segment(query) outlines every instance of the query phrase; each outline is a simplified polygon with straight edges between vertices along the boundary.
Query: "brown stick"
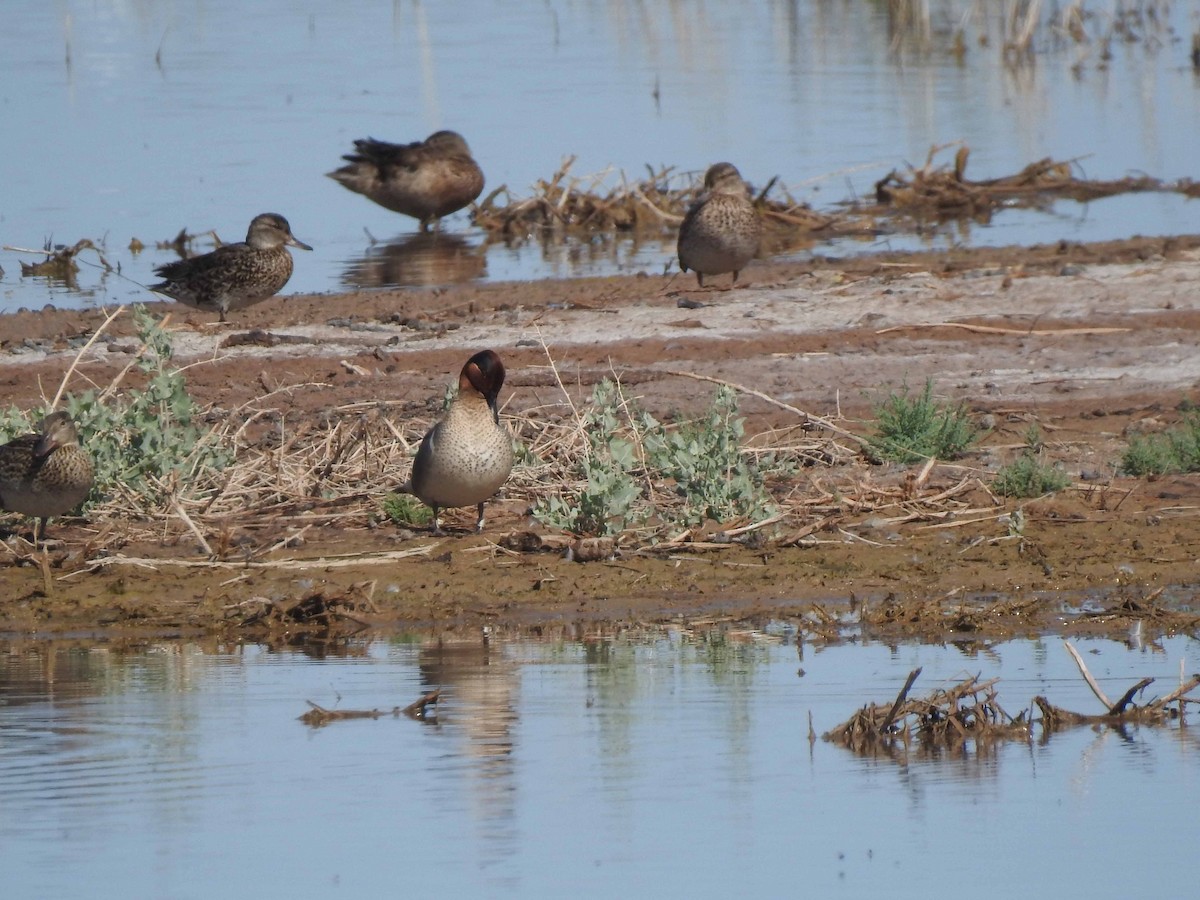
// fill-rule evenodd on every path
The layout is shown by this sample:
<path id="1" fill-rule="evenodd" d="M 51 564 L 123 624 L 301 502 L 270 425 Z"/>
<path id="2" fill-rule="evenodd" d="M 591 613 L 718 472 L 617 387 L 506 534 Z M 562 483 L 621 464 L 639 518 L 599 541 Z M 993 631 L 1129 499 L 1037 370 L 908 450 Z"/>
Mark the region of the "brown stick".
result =
<path id="1" fill-rule="evenodd" d="M 1143 678 L 1133 686 L 1114 704 L 1108 710 L 1108 715 L 1118 716 L 1123 715 L 1126 706 L 1132 701 L 1133 695 L 1153 682 L 1154 678 Z"/>
<path id="2" fill-rule="evenodd" d="M 404 714 L 416 718 L 421 718 L 425 716 L 426 706 L 431 704 L 437 705 L 440 695 L 440 688 L 439 688 L 425 694 L 421 697 L 400 711 Z"/>
<path id="3" fill-rule="evenodd" d="M 1025 336 L 1099 335 L 1128 332 L 1133 329 L 1121 327 L 1094 327 L 1051 329 L 1019 329 L 951 322 L 939 322 L 937 323 L 916 323 L 889 327 L 877 330 L 875 334 L 882 334 L 913 329 L 940 328 L 956 328 L 977 333 Z"/>
<path id="4" fill-rule="evenodd" d="M 95 330 L 89 339 L 76 355 L 62 379 L 57 392 L 50 405 L 52 410 L 56 408 L 65 391 L 67 385 L 72 375 L 79 364 L 83 356 L 105 330 L 110 323 L 124 311 L 125 307 L 121 305 L 107 317 L 105 321 Z"/>
<path id="5" fill-rule="evenodd" d="M 1149 708 L 1154 709 L 1159 709 L 1176 700 L 1193 690 L 1195 687 L 1200 686 L 1200 674 L 1196 674 L 1170 694 L 1150 704 Z"/>
<path id="6" fill-rule="evenodd" d="M 903 687 L 897 696 L 895 702 L 880 726 L 879 731 L 881 733 L 885 732 L 892 723 L 896 717 L 915 681 L 922 671 L 922 666 L 911 671 Z"/>

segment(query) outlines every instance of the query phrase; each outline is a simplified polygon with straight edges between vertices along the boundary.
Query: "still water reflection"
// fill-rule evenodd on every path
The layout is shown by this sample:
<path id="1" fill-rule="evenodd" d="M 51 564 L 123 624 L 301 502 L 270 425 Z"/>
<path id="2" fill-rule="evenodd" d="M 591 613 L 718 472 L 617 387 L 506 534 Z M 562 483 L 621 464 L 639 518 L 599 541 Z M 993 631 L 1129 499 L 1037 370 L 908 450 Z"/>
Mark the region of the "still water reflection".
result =
<path id="1" fill-rule="evenodd" d="M 20 274 L 36 254 L 0 250 L 0 310 L 141 301 L 154 268 L 174 257 L 154 244 L 187 229 L 236 241 L 257 212 L 280 211 L 315 251 L 299 261 L 287 292 L 320 292 L 358 285 L 518 279 L 662 269 L 672 263 L 673 243 L 618 241 L 546 248 L 528 235 L 489 244 L 461 212 L 445 223 L 466 245 L 448 260 L 443 246 L 407 242 L 417 226 L 324 178 L 358 137 L 413 142 L 444 126 L 464 132 L 488 179 L 484 194 L 504 185 L 521 198 L 572 154 L 580 179 L 607 170 L 639 178 L 647 165 L 698 174 L 714 161 L 730 158 L 758 188 L 777 175 L 796 197 L 822 208 L 871 191 L 889 170 L 924 164 L 931 147 L 963 140 L 971 149 L 969 177 L 1006 176 L 1043 157 L 1078 160 L 1078 173 L 1107 180 L 1141 172 L 1169 180 L 1197 176 L 1194 148 L 1200 140 L 1199 82 L 1189 63 L 1190 37 L 1200 24 L 1195 4 L 1083 2 L 1090 39 L 1075 44 L 1061 27 L 1041 28 L 1028 63 L 1005 64 L 1003 22 L 1010 5 L 969 0 L 930 0 L 935 39 L 895 41 L 886 4 L 864 0 L 613 0 L 609 2 L 468 0 L 322 3 L 294 0 L 168 2 L 164 0 L 9 0 L 0 39 L 0 245 L 28 248 L 92 238 L 122 275 L 104 275 L 87 253 L 77 289 Z M 841 254 L 862 247 L 1081 240 L 1200 232 L 1200 205 L 1172 195 L 1144 194 L 1091 204 L 1057 203 L 1047 212 L 1004 211 L 985 226 L 821 248 Z M 1141 10 L 1112 41 L 1115 9 Z M 951 36 L 961 27 L 966 39 L 959 53 Z M 1056 5 L 1031 3 L 1049 20 Z M 149 249 L 131 252 L 134 236 Z"/>
<path id="2" fill-rule="evenodd" d="M 1000 697 L 1012 713 L 1039 692 L 1068 709 L 1097 709 L 1057 639 L 965 646 L 852 644 L 814 649 L 781 627 L 764 633 L 655 631 L 443 642 L 419 634 L 302 649 L 168 642 L 138 645 L 12 640 L 0 644 L 0 828 L 6 897 L 174 897 L 391 894 L 605 896 L 627 892 L 665 896 L 823 895 L 848 896 L 1011 895 L 1011 878 L 1035 878 L 1039 895 L 1138 896 L 1152 882 L 1156 896 L 1186 896 L 1194 883 L 1188 865 L 1200 778 L 1200 745 L 1190 727 L 1068 731 L 1050 739 L 932 760 L 864 760 L 808 736 L 810 714 L 818 732 L 838 724 L 863 702 L 892 696 L 910 668 L 922 664 L 924 690 L 970 673 L 1002 677 Z M 1093 672 L 1110 695 L 1148 674 L 1158 695 L 1200 664 L 1197 641 L 1177 637 L 1154 645 L 1079 641 Z M 444 690 L 438 716 L 422 721 L 388 715 L 312 729 L 297 721 L 307 698 L 327 707 L 389 710 L 438 685 Z M 1114 847 L 1136 842 L 1136 863 L 1114 866 Z"/>

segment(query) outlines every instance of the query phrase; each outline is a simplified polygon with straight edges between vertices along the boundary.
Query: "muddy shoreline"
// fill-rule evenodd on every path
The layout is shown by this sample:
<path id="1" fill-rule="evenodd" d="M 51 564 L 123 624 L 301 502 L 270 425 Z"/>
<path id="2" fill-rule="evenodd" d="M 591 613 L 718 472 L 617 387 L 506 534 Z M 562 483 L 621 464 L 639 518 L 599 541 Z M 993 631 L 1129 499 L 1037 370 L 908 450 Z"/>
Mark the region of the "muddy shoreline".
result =
<path id="1" fill-rule="evenodd" d="M 861 434 L 879 390 L 934 377 L 938 395 L 965 402 L 991 431 L 968 458 L 933 468 L 922 491 L 959 490 L 960 508 L 906 510 L 901 499 L 879 514 L 842 496 L 837 507 L 790 521 L 760 544 L 716 541 L 718 526 L 665 549 L 617 545 L 593 563 L 567 559 L 568 538 L 532 526 L 519 490 L 500 497 L 482 537 L 469 534 L 467 513 L 449 520 L 459 530 L 442 539 L 380 523 L 368 511 L 389 485 L 364 483 L 358 505 L 311 503 L 300 542 L 281 541 L 302 515 L 204 523 L 199 527 L 229 536 L 221 560 L 207 559 L 186 527 L 171 521 L 66 520 L 53 530 L 60 543 L 42 560 L 11 539 L 0 557 L 0 630 L 10 634 L 231 632 L 246 636 L 413 626 L 544 628 L 571 622 L 629 623 L 797 618 L 815 632 L 865 620 L 872 633 L 945 637 L 1123 628 L 1137 618 L 1160 630 L 1189 629 L 1200 555 L 1200 482 L 1195 475 L 1136 480 L 1115 473 L 1129 433 L 1167 428 L 1194 399 L 1200 372 L 1194 339 L 1200 319 L 1200 237 L 884 255 L 796 264 L 757 263 L 735 290 L 696 290 L 691 278 L 655 275 L 277 298 L 243 313 L 226 329 L 183 307 L 149 304 L 156 314 L 167 312 L 192 396 L 220 413 L 268 396 L 290 423 L 323 422 L 334 416 L 429 417 L 464 357 L 484 345 L 500 351 L 511 373 L 502 398 L 508 415 L 561 416 L 570 408 L 557 382 L 577 401 L 613 374 L 655 415 L 705 408 L 715 379 L 741 386 L 748 435 L 804 426 L 799 410 Z M 10 403 L 30 407 L 53 393 L 82 341 L 104 318 L 102 311 L 46 310 L 9 315 L 0 348 L 0 379 Z M 1072 476 L 1072 488 L 1036 501 L 999 501 L 986 489 L 987 478 L 1015 453 L 1035 422 L 1045 435 L 1047 452 Z M 122 317 L 81 363 L 80 376 L 102 385 L 129 362 L 132 328 Z M 859 462 L 838 478 L 891 491 L 904 480 L 905 469 Z M 799 475 L 792 491 L 809 498 L 829 487 L 819 468 Z M 1011 515 L 1019 507 L 1023 526 L 1014 533 Z"/>

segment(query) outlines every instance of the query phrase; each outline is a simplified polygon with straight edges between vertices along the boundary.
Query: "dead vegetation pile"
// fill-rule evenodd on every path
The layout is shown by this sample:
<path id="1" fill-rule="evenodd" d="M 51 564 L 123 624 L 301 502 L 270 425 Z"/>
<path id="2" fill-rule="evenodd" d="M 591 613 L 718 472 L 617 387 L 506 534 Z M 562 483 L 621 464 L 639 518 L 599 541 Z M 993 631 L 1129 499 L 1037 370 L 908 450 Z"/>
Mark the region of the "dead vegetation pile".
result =
<path id="1" fill-rule="evenodd" d="M 975 181 L 966 177 L 966 169 L 970 152 L 967 146 L 959 145 L 951 165 L 935 165 L 934 158 L 940 151 L 956 145 L 932 148 L 923 166 L 891 171 L 875 184 L 876 206 L 853 205 L 853 215 L 900 216 L 912 219 L 941 221 L 964 219 L 985 223 L 1000 208 L 1046 208 L 1058 198 L 1086 202 L 1123 194 L 1150 191 L 1174 191 L 1190 196 L 1195 187 L 1190 182 L 1171 184 L 1147 176 L 1129 177 L 1113 180 L 1099 180 L 1077 177 L 1078 161 L 1058 161 L 1047 158 L 1029 164 L 1019 172 L 1003 177 Z"/>
<path id="2" fill-rule="evenodd" d="M 1060 198 L 1084 202 L 1132 192 L 1168 191 L 1196 197 L 1200 190 L 1192 181 L 1168 182 L 1146 176 L 1107 180 L 1090 179 L 1081 173 L 1080 160 L 1039 159 L 1013 174 L 974 181 L 965 175 L 970 152 L 967 145 L 957 142 L 931 148 L 924 165 L 894 169 L 875 184 L 874 198 L 845 200 L 829 211 L 819 212 L 796 198 L 778 175 L 752 194 L 766 227 L 763 253 L 775 253 L 816 240 L 855 235 L 866 236 L 909 230 L 916 224 L 962 220 L 985 222 L 1000 208 L 1045 208 Z M 570 156 L 550 178 L 537 181 L 530 196 L 514 196 L 505 185 L 493 191 L 474 209 L 474 223 L 494 235 L 507 237 L 552 233 L 580 234 L 595 232 L 670 234 L 676 231 L 689 207 L 703 194 L 702 173 L 680 172 L 669 166 L 648 169 L 645 177 L 637 180 L 610 170 L 582 177 L 570 173 L 576 157 Z M 953 148 L 956 152 L 950 162 L 935 162 L 936 157 Z"/>
<path id="3" fill-rule="evenodd" d="M 850 719 L 824 734 L 822 738 L 864 756 L 906 759 L 911 752 L 919 756 L 937 755 L 948 751 L 961 752 L 969 743 L 977 754 L 986 755 L 994 745 L 1007 741 L 1030 741 L 1039 727 L 1043 740 L 1055 731 L 1080 725 L 1119 727 L 1132 724 L 1161 725 L 1173 718 L 1183 718 L 1186 703 L 1200 703 L 1185 696 L 1200 685 L 1200 674 L 1182 680 L 1178 688 L 1141 706 L 1132 699 L 1155 681 L 1146 677 L 1130 687 L 1117 701 L 1110 700 L 1092 677 L 1077 650 L 1068 642 L 1064 642 L 1085 680 L 1106 709 L 1100 714 L 1082 714 L 1056 707 L 1041 695 L 1034 698 L 1029 707 L 1012 716 L 999 704 L 996 679 L 981 680 L 979 676 L 970 676 L 954 685 L 936 689 L 924 698 L 909 698 L 909 694 L 922 669 L 914 669 L 892 703 L 863 705 Z"/>

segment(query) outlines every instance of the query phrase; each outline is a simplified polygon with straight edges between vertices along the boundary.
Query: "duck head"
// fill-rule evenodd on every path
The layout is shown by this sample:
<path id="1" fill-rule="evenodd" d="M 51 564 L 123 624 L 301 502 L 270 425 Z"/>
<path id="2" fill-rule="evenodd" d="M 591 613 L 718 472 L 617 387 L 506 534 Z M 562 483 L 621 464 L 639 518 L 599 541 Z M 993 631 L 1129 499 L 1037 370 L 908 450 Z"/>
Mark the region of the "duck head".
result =
<path id="1" fill-rule="evenodd" d="M 36 458 L 43 459 L 47 457 L 55 450 L 61 447 L 78 444 L 78 433 L 75 425 L 69 414 L 63 411 L 59 411 L 46 416 L 41 425 L 41 434 L 34 448 L 34 454 Z"/>
<path id="2" fill-rule="evenodd" d="M 746 187 L 738 169 L 733 164 L 726 162 L 719 162 L 709 167 L 705 174 L 704 185 L 709 192 L 742 194 L 746 193 Z"/>
<path id="3" fill-rule="evenodd" d="M 483 397 L 487 402 L 493 413 L 497 414 L 497 398 L 505 380 L 505 368 L 498 355 L 493 350 L 484 350 L 473 355 L 464 366 L 460 375 L 459 389 L 461 394 L 475 393 Z"/>
<path id="4" fill-rule="evenodd" d="M 258 250 L 271 250 L 285 245 L 311 251 L 312 247 L 298 240 L 292 235 L 288 221 L 281 215 L 274 213 L 265 213 L 257 216 L 252 220 L 247 233 L 246 244 Z"/>

